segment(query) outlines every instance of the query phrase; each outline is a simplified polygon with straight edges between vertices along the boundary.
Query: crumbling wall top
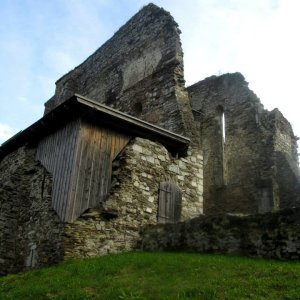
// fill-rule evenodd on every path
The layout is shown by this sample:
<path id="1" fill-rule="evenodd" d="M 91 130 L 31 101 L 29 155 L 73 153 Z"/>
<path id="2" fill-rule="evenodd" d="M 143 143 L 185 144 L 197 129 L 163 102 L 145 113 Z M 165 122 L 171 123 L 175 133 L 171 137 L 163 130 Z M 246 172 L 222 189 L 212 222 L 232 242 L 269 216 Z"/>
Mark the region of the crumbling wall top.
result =
<path id="1" fill-rule="evenodd" d="M 183 54 L 179 37 L 180 31 L 177 24 L 169 13 L 153 4 L 149 4 L 143 8 L 115 33 L 113 37 L 82 63 L 57 81 L 55 95 L 45 105 L 46 113 L 76 93 L 86 96 L 96 101 L 113 107 L 127 113 L 180 134 L 191 132 L 185 128 L 193 126 L 187 120 L 193 119 L 184 85 L 183 68 Z"/>
<path id="2" fill-rule="evenodd" d="M 298 163 L 296 138 L 293 133 L 291 126 L 278 109 L 271 111 L 265 109 L 257 96 L 248 88 L 248 84 L 240 73 L 235 73 L 218 76 L 212 76 L 197 83 L 188 88 L 191 104 L 200 124 L 201 138 L 202 147 L 204 152 L 204 184 L 205 212 L 215 213 L 216 210 L 241 213 L 253 213 L 269 211 L 294 205 L 299 202 L 297 194 L 300 187 L 300 175 Z"/>

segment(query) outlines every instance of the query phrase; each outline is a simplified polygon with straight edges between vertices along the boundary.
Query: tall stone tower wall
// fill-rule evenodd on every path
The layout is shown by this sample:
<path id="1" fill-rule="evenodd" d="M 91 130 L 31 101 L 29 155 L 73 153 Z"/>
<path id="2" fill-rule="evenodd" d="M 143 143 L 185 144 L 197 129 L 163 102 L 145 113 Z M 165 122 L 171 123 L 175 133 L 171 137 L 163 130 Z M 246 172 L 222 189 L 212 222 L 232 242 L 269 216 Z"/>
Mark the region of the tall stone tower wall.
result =
<path id="1" fill-rule="evenodd" d="M 183 68 L 183 56 L 180 39 L 180 31 L 177 24 L 169 13 L 153 4 L 149 4 L 128 21 L 115 35 L 80 65 L 57 81 L 55 95 L 46 104 L 46 113 L 76 93 L 86 96 L 96 101 L 110 106 L 149 122 L 170 130 L 174 132 L 191 136 L 195 134 L 192 114 L 187 94 L 184 87 Z"/>

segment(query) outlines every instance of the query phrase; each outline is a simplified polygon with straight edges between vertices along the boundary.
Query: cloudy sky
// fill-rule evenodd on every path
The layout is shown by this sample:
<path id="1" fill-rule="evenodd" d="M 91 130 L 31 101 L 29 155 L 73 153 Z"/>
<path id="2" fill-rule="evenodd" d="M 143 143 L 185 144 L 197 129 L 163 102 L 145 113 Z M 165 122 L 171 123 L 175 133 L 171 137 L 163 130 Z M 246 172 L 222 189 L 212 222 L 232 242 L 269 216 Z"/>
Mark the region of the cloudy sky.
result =
<path id="1" fill-rule="evenodd" d="M 185 78 L 188 86 L 209 76 L 238 71 L 244 75 L 250 87 L 260 98 L 266 109 L 271 110 L 276 107 L 280 109 L 293 126 L 296 135 L 300 137 L 300 121 L 299 116 L 300 102 L 299 89 L 300 55 L 300 16 L 300 0 L 158 0 L 153 2 L 171 12 L 181 29 L 185 63 Z M 142 0 L 0 0 L 0 143 L 18 131 L 27 127 L 43 115 L 43 103 L 54 94 L 56 80 L 83 61 L 109 38 L 133 15 L 144 5 L 150 2 Z"/>

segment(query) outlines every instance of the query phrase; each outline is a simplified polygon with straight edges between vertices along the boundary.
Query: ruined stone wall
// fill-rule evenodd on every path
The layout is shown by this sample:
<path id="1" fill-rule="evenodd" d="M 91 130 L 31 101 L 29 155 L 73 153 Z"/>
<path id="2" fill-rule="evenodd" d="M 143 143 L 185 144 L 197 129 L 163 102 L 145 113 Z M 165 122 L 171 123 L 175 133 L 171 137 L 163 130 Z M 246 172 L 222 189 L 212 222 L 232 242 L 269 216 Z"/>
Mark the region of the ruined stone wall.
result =
<path id="1" fill-rule="evenodd" d="M 161 145 L 141 138 L 136 138 L 124 151 L 114 163 L 111 195 L 101 208 L 88 211 L 72 224 L 66 224 L 65 249 L 66 257 L 74 257 L 104 255 L 110 252 L 117 252 L 135 249 L 140 238 L 139 232 L 141 227 L 150 224 L 157 224 L 158 210 L 159 183 L 163 181 L 171 181 L 178 185 L 182 192 L 182 209 L 181 220 L 186 220 L 200 215 L 203 211 L 203 195 L 202 152 L 196 149 L 190 149 L 186 158 L 177 158 L 171 157 L 167 150 Z"/>
<path id="2" fill-rule="evenodd" d="M 201 140 L 204 156 L 204 197 L 205 201 L 204 212 L 209 213 L 227 212 L 238 213 L 260 213 L 278 209 L 281 205 L 280 200 L 284 186 L 281 182 L 288 179 L 283 177 L 290 172 L 297 172 L 298 166 L 296 158 L 296 140 L 289 124 L 280 113 L 275 110 L 271 112 L 265 110 L 257 97 L 248 87 L 247 83 L 241 74 L 237 73 L 210 77 L 188 88 L 195 118 L 200 128 Z M 299 182 L 295 179 L 292 184 L 296 184 L 298 190 Z M 288 159 L 288 163 L 281 159 L 282 155 Z M 289 197 L 289 201 L 296 202 L 295 198 Z M 225 125 L 222 121 L 223 113 L 225 117 Z M 224 125 L 225 141 L 222 133 Z M 289 184 L 287 190 L 292 189 Z"/>
<path id="3" fill-rule="evenodd" d="M 298 161 L 296 139 L 294 136 L 293 131 L 290 124 L 289 123 L 278 109 L 274 109 L 271 113 L 272 117 L 272 121 L 274 124 L 276 128 L 274 140 L 274 150 L 282 153 L 287 156 L 290 160 L 294 161 Z"/>
<path id="4" fill-rule="evenodd" d="M 140 245 L 141 249 L 154 251 L 161 250 L 178 250 L 229 254 L 281 259 L 300 259 L 300 208 L 283 210 L 275 213 L 267 213 L 259 215 L 253 215 L 245 217 L 229 215 L 207 216 L 202 216 L 182 223 L 151 226 L 144 227 L 141 234 L 143 238 Z"/>
<path id="5" fill-rule="evenodd" d="M 63 256 L 62 238 L 63 226 L 51 206 L 51 190 L 52 182 L 51 177 L 39 163 L 35 161 L 35 149 L 23 147 L 4 158 L 0 163 L 0 275 L 22 271 L 33 268 L 52 264 L 62 260 Z"/>
<path id="6" fill-rule="evenodd" d="M 55 96 L 46 103 L 46 112 L 66 100 L 75 93 L 81 94 L 101 103 L 108 105 L 144 120 L 175 132 L 192 136 L 196 134 L 194 130 L 193 117 L 189 103 L 188 96 L 184 88 L 183 67 L 183 55 L 179 36 L 180 32 L 177 24 L 169 13 L 153 4 L 149 4 L 128 21 L 117 33 L 100 48 L 80 65 L 57 81 Z"/>
<path id="7" fill-rule="evenodd" d="M 272 122 L 273 122 L 275 130 L 274 139 L 274 154 L 275 175 L 278 186 L 278 190 L 280 202 L 279 204 L 280 208 L 284 208 L 300 206 L 300 172 L 298 167 L 297 138 L 294 136 L 292 128 L 289 122 L 282 115 L 279 110 L 275 109 L 271 114 L 273 118 Z"/>

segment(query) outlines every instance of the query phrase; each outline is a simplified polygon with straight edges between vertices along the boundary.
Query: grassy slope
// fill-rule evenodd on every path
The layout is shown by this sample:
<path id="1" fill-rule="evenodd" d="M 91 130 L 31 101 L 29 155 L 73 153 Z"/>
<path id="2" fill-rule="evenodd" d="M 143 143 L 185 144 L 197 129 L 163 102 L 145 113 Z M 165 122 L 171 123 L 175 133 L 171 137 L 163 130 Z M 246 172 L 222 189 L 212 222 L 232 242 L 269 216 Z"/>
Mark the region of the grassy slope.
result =
<path id="1" fill-rule="evenodd" d="M 0 299 L 110 299 L 193 299 L 300 299 L 300 262 L 284 262 L 236 257 L 190 253 L 145 253 L 139 252 L 114 255 L 78 261 L 70 261 L 57 266 L 0 278 Z"/>

